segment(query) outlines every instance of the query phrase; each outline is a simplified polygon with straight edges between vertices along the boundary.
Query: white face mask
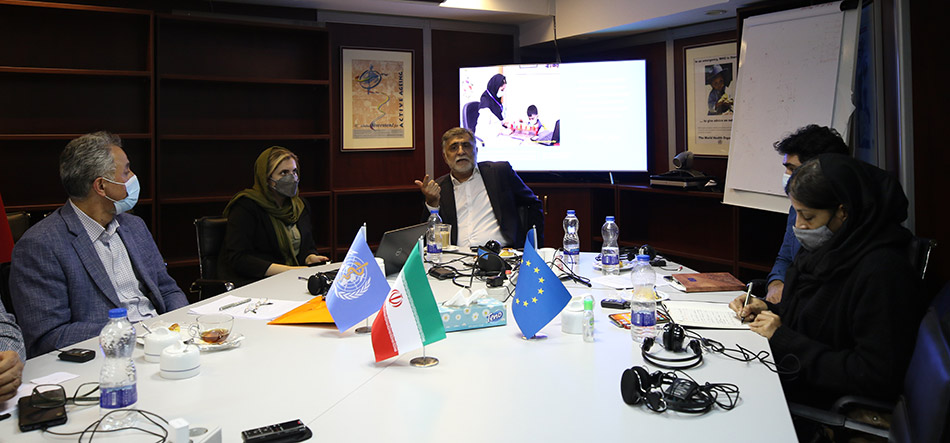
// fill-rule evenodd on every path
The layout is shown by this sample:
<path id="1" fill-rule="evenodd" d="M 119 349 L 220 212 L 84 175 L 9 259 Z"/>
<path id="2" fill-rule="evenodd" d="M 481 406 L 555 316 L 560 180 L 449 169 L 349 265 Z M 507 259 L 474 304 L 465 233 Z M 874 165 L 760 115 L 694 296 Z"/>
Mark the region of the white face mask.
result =
<path id="1" fill-rule="evenodd" d="M 125 186 L 127 194 L 127 196 L 120 200 L 114 200 L 107 196 L 104 196 L 115 204 L 116 214 L 120 214 L 130 210 L 136 205 L 139 195 L 140 187 L 137 175 L 133 175 L 127 182 L 123 183 L 114 181 L 104 177 L 102 177 L 104 180 L 114 184 Z"/>
<path id="2" fill-rule="evenodd" d="M 499 99 L 503 97 L 504 95 L 504 90 L 500 89 L 499 89 L 496 94 Z"/>
<path id="3" fill-rule="evenodd" d="M 818 249 L 829 240 L 833 237 L 834 233 L 833 233 L 827 225 L 814 229 L 801 229 L 793 226 L 794 235 L 806 250 L 810 251 L 814 251 Z"/>
<path id="4" fill-rule="evenodd" d="M 786 173 L 784 173 L 782 179 L 782 189 L 784 190 L 787 188 L 791 175 Z"/>

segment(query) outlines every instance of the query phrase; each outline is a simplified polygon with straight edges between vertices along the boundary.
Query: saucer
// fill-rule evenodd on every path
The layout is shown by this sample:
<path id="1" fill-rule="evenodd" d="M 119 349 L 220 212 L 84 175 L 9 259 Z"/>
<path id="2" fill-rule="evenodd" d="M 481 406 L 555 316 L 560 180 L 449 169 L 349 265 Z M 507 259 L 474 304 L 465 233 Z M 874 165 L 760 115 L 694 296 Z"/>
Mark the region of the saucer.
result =
<path id="1" fill-rule="evenodd" d="M 456 245 L 447 245 L 449 246 L 445 246 L 441 249 L 445 252 L 453 252 L 458 251 L 458 246 Z"/>
<path id="2" fill-rule="evenodd" d="M 244 334 L 237 334 L 220 343 L 209 343 L 199 340 L 193 340 L 189 343 L 196 345 L 200 351 L 217 351 L 239 347 L 245 338 Z"/>

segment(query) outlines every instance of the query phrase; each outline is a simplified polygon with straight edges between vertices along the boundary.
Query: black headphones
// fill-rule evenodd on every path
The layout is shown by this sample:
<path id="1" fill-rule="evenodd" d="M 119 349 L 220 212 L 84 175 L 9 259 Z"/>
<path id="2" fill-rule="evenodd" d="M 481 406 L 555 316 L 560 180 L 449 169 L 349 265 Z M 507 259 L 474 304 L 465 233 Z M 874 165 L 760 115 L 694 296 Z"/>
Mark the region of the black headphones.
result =
<path id="1" fill-rule="evenodd" d="M 648 337 L 644 339 L 641 349 L 641 355 L 645 362 L 664 369 L 679 370 L 687 369 L 700 365 L 703 360 L 701 344 L 700 340 L 690 340 L 687 346 L 684 346 L 686 335 L 685 329 L 681 326 L 671 322 L 664 327 L 661 346 L 665 349 L 672 352 L 681 353 L 691 350 L 693 354 L 685 357 L 665 357 L 651 354 L 650 351 L 655 342 L 654 337 Z"/>
<path id="2" fill-rule="evenodd" d="M 484 251 L 478 254 L 475 264 L 477 275 L 486 275 L 491 276 L 504 275 L 505 271 L 511 269 L 507 262 L 499 255 L 502 249 L 500 244 L 494 240 L 490 240 L 484 245 L 478 248 Z"/>
<path id="3" fill-rule="evenodd" d="M 676 371 L 664 373 L 659 371 L 649 373 L 645 367 L 635 366 L 624 371 L 621 378 L 621 394 L 625 404 L 632 405 L 645 404 L 648 409 L 659 413 L 668 410 L 685 413 L 701 414 L 709 411 L 715 404 L 726 410 L 731 410 L 736 406 L 739 396 L 738 386 L 727 383 L 699 383 L 684 373 L 685 378 L 678 377 Z"/>
<path id="4" fill-rule="evenodd" d="M 331 271 L 329 272 L 318 272 L 309 277 L 307 287 L 310 294 L 315 296 L 322 295 L 326 295 L 326 294 L 332 285 L 333 279 L 335 278 L 337 271 Z"/>
<path id="5" fill-rule="evenodd" d="M 642 402 L 646 404 L 649 409 L 660 412 L 665 409 L 665 403 L 663 399 L 662 391 L 656 390 L 662 385 L 663 374 L 658 371 L 651 374 L 643 367 L 639 366 L 635 366 L 631 368 L 624 370 L 621 380 L 621 392 L 624 402 L 630 405 L 636 405 Z"/>

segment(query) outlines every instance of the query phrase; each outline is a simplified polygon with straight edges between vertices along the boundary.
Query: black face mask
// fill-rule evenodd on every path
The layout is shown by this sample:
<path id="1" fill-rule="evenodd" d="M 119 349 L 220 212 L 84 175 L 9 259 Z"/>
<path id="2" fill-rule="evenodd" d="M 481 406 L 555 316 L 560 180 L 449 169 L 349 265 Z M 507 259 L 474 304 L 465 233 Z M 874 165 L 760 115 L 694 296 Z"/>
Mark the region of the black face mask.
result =
<path id="1" fill-rule="evenodd" d="M 287 175 L 278 180 L 270 179 L 275 182 L 274 190 L 279 194 L 286 197 L 291 198 L 297 195 L 298 186 L 298 182 L 293 175 Z"/>

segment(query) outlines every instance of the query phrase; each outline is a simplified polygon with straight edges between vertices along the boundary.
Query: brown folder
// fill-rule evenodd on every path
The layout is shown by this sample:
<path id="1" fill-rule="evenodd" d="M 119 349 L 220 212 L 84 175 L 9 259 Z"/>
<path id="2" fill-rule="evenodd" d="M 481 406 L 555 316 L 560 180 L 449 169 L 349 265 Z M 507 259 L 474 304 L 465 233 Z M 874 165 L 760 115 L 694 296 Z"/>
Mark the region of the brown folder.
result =
<path id="1" fill-rule="evenodd" d="M 689 273 L 673 274 L 673 278 L 683 286 L 687 292 L 702 292 L 725 291 L 741 291 L 746 289 L 745 285 L 731 274 L 727 272 L 719 272 L 717 273 Z"/>

